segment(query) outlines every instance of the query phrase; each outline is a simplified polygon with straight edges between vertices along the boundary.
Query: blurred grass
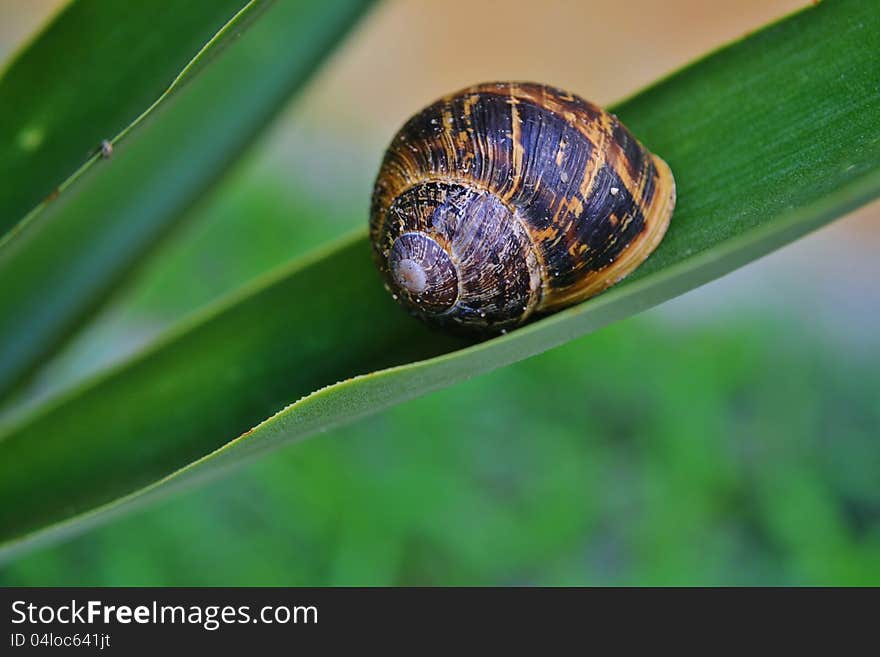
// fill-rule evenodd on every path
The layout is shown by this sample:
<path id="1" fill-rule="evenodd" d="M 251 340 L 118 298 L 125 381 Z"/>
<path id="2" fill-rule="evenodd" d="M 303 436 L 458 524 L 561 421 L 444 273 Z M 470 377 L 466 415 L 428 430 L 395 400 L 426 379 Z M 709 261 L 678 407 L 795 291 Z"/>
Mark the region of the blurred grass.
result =
<path id="1" fill-rule="evenodd" d="M 880 584 L 880 443 L 875 439 L 880 420 L 880 358 L 834 353 L 786 323 L 753 323 L 746 319 L 722 333 L 708 329 L 671 330 L 642 319 L 631 320 L 528 361 L 404 405 L 352 427 L 289 448 L 237 474 L 56 548 L 27 556 L 0 573 L 2 585 L 674 584 Z"/>

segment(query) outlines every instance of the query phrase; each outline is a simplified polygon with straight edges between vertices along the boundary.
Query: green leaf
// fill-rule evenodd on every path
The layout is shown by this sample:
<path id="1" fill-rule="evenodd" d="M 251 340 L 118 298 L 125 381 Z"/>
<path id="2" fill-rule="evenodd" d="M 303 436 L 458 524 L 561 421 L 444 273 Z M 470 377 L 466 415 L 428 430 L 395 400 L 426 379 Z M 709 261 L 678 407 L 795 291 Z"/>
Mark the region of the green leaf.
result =
<path id="1" fill-rule="evenodd" d="M 71 3 L 9 67 L 0 81 L 0 178 L 6 182 L 0 189 L 0 237 L 82 167 L 95 163 L 101 140 L 114 140 L 181 84 L 186 77 L 241 29 L 241 24 L 267 6 L 266 1 L 228 0 L 169 0 L 160 11 L 148 3 L 122 3 L 103 0 L 80 0 Z"/>
<path id="2" fill-rule="evenodd" d="M 21 418 L 0 439 L 0 524 L 6 557 L 48 540 L 75 533 L 155 497 L 291 441 L 540 352 L 673 297 L 747 263 L 880 194 L 880 19 L 872 0 L 841 0 L 806 10 L 714 54 L 616 107 L 615 111 L 642 140 L 669 162 L 678 180 L 679 203 L 667 237 L 653 257 L 628 280 L 599 297 L 498 338 L 469 346 L 423 327 L 396 307 L 378 281 L 365 237 L 360 236 L 255 282 L 177 329 L 142 354 Z M 267 420 L 259 420 L 300 398 Z"/>
<path id="3" fill-rule="evenodd" d="M 180 75 L 189 83 L 156 108 L 117 144 L 111 159 L 96 161 L 79 172 L 68 189 L 25 223 L 0 248 L 0 280 L 16 282 L 0 288 L 0 393 L 17 382 L 68 335 L 85 315 L 112 291 L 150 247 L 163 237 L 238 155 L 314 69 L 319 61 L 365 8 L 364 0 L 342 0 L 329 12 L 320 0 L 277 3 L 269 9 L 270 19 L 258 22 L 204 69 L 203 55 Z M 69 150 L 83 154 L 96 143 L 96 135 L 113 135 L 120 120 L 104 119 Z M 34 48 L 38 53 L 49 47 L 61 47 L 54 33 L 71 18 L 68 11 Z M 238 22 L 215 39 L 219 43 L 240 33 Z M 114 12 L 119 3 L 102 2 L 91 13 Z M 116 48 L 125 48 L 133 36 L 116 43 L 124 34 L 113 39 Z M 80 88 L 52 78 L 69 93 Z M 107 89 L 102 94 L 115 100 L 118 91 Z M 255 8 L 239 16 L 252 17 Z M 138 29 L 153 21 L 139 21 Z M 173 10 L 167 20 L 177 20 Z"/>

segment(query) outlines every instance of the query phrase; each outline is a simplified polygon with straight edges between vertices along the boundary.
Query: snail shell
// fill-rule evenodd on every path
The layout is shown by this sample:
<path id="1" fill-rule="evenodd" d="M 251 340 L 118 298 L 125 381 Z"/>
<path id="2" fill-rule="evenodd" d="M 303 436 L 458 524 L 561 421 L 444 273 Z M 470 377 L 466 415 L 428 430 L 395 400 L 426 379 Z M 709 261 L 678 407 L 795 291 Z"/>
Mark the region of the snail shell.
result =
<path id="1" fill-rule="evenodd" d="M 414 314 L 436 324 L 483 331 L 498 331 L 521 324 L 537 313 L 547 313 L 589 298 L 624 278 L 649 256 L 664 236 L 675 202 L 675 183 L 667 163 L 648 152 L 614 116 L 577 96 L 555 88 L 531 83 L 486 83 L 443 98 L 413 116 L 395 136 L 383 160 L 372 198 L 370 232 L 376 263 L 394 297 Z"/>

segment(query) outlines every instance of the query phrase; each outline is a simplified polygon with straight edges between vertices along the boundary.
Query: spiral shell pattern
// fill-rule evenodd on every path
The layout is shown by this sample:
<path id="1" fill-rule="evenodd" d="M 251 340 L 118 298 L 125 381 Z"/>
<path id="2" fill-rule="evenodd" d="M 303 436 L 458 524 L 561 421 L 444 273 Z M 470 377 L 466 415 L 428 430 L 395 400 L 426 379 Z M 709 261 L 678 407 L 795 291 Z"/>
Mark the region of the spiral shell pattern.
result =
<path id="1" fill-rule="evenodd" d="M 547 313 L 595 295 L 628 275 L 656 248 L 667 229 L 675 201 L 675 182 L 666 162 L 647 151 L 613 115 L 579 97 L 551 87 L 529 83 L 487 83 L 442 98 L 411 118 L 394 138 L 385 155 L 373 192 L 370 231 L 377 266 L 395 297 L 414 314 L 438 324 L 497 332 L 523 323 L 535 313 Z"/>

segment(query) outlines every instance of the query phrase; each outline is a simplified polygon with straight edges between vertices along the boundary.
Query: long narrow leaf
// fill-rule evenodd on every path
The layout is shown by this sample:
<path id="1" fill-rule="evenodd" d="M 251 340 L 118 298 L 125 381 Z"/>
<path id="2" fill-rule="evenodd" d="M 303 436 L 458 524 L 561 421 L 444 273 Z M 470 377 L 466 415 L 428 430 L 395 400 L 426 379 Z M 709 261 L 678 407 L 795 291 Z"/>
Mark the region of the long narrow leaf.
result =
<path id="1" fill-rule="evenodd" d="M 222 47 L 252 17 L 269 4 L 264 0 L 168 0 L 160 10 L 148 3 L 124 3 L 101 0 L 77 0 L 66 7 L 34 42 L 11 64 L 0 80 L 0 180 L 0 239 L 9 239 L 6 234 L 45 198 L 54 195 L 79 169 L 95 162 L 101 140 L 113 140 L 182 83 L 187 74 Z"/>
<path id="2" fill-rule="evenodd" d="M 74 329 L 89 310 L 106 297 L 155 242 L 160 239 L 221 174 L 303 81 L 364 8 L 363 0 L 342 0 L 329 11 L 320 0 L 300 0 L 275 3 L 268 12 L 270 19 L 260 21 L 170 100 L 163 103 L 118 145 L 112 157 L 85 170 L 72 185 L 0 249 L 0 394 L 13 385 Z"/>

